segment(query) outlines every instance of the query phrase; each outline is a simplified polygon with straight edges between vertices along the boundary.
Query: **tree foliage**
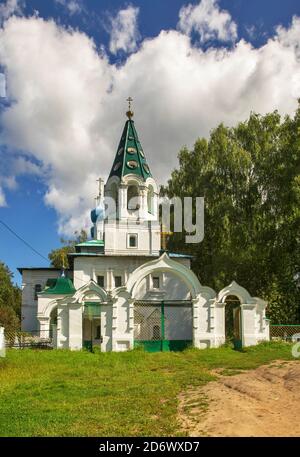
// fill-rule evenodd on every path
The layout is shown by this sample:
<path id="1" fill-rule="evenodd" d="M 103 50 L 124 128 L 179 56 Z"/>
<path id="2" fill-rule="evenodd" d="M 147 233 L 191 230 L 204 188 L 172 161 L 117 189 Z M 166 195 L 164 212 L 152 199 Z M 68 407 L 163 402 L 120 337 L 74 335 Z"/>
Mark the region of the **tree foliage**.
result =
<path id="1" fill-rule="evenodd" d="M 273 323 L 279 322 L 286 323 L 299 321 L 299 310 L 300 306 L 299 285 L 295 279 L 300 269 L 300 104 L 293 118 L 286 116 L 283 120 L 277 111 L 264 115 L 252 113 L 247 121 L 230 128 L 221 124 L 211 132 L 209 139 L 199 138 L 192 149 L 183 148 L 179 154 L 179 168 L 173 171 L 167 186 L 163 191 L 170 196 L 205 196 L 205 235 L 202 243 L 186 245 L 186 251 L 195 256 L 193 267 L 202 283 L 219 290 L 232 281 L 235 280 L 249 290 L 252 295 L 259 296 L 269 301 L 268 311 Z M 185 234 L 176 233 L 169 241 L 169 250 L 182 251 Z"/>
<path id="2" fill-rule="evenodd" d="M 61 239 L 61 243 L 63 246 L 59 248 L 52 250 L 48 255 L 50 261 L 52 266 L 56 268 L 69 268 L 68 254 L 75 252 L 75 245 L 79 243 L 83 242 L 87 240 L 87 233 L 83 230 L 81 230 L 80 233 L 74 232 L 75 238 L 70 240 Z"/>
<path id="3" fill-rule="evenodd" d="M 21 291 L 19 287 L 12 282 L 13 278 L 13 274 L 6 265 L 2 262 L 0 262 L 0 325 L 4 327 L 7 330 L 15 330 L 20 327 L 21 309 Z"/>

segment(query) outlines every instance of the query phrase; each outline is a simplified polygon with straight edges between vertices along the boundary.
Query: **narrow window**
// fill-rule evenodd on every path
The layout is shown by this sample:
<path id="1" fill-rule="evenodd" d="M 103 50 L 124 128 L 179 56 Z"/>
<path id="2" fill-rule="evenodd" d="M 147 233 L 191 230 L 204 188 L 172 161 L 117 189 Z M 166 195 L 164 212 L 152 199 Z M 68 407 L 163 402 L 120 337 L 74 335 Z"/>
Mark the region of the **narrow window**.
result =
<path id="1" fill-rule="evenodd" d="M 98 340 L 101 338 L 101 326 L 99 325 L 97 325 L 95 331 L 95 339 Z"/>
<path id="2" fill-rule="evenodd" d="M 137 186 L 133 185 L 131 185 L 128 187 L 127 194 L 127 209 L 130 210 L 135 210 L 139 209 L 139 197 L 138 190 Z"/>
<path id="3" fill-rule="evenodd" d="M 147 196 L 147 200 L 148 212 L 151 214 L 155 213 L 154 212 L 154 194 L 153 187 L 151 186 L 149 186 Z"/>
<path id="4" fill-rule="evenodd" d="M 122 284 L 122 277 L 120 276 L 115 276 L 114 280 L 115 284 L 115 287 L 120 287 Z"/>
<path id="5" fill-rule="evenodd" d="M 34 288 L 34 300 L 38 300 L 38 293 L 41 292 L 42 289 L 41 284 L 36 284 Z"/>
<path id="6" fill-rule="evenodd" d="M 97 284 L 101 287 L 103 288 L 104 286 L 104 276 L 100 275 L 101 276 L 97 276 Z"/>
<path id="7" fill-rule="evenodd" d="M 155 289 L 159 289 L 160 287 L 160 278 L 158 277 L 153 277 L 153 288 Z"/>
<path id="8" fill-rule="evenodd" d="M 129 235 L 129 246 L 130 248 L 134 248 L 137 247 L 137 235 L 135 234 L 131 235 Z"/>

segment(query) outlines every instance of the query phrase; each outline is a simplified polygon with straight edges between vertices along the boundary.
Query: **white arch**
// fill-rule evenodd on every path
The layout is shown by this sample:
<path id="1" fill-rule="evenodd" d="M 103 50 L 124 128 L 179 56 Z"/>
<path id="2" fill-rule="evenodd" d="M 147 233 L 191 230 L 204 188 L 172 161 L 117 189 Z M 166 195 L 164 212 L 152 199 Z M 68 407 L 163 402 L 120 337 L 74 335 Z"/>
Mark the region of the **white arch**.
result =
<path id="1" fill-rule="evenodd" d="M 120 182 L 120 178 L 118 176 L 114 175 L 108 179 L 108 180 L 105 186 L 104 187 L 104 193 L 106 194 L 107 191 L 110 191 L 112 185 L 114 185 L 119 186 Z"/>
<path id="2" fill-rule="evenodd" d="M 82 303 L 88 299 L 89 299 L 88 295 L 92 295 L 95 296 L 102 302 L 106 302 L 108 301 L 108 297 L 107 292 L 96 283 L 92 280 L 91 280 L 86 284 L 84 285 L 76 291 L 71 300 L 73 302 Z"/>
<path id="3" fill-rule="evenodd" d="M 57 307 L 59 299 L 54 299 L 50 301 L 49 301 L 45 307 L 42 313 L 38 313 L 39 317 L 46 317 L 50 319 L 51 312 L 52 312 L 55 307 Z"/>
<path id="4" fill-rule="evenodd" d="M 155 272 L 163 271 L 167 271 L 172 273 L 181 279 L 187 286 L 191 294 L 193 299 L 202 293 L 208 294 L 212 297 L 216 296 L 213 290 L 209 288 L 201 286 L 199 280 L 193 272 L 185 266 L 169 258 L 169 257 L 165 252 L 160 258 L 148 262 L 138 267 L 130 276 L 126 288 L 133 298 L 135 297 L 140 282 L 147 276 Z"/>
<path id="5" fill-rule="evenodd" d="M 158 194 L 159 193 L 159 189 L 156 182 L 152 177 L 148 177 L 146 180 L 146 185 L 149 189 L 149 186 L 152 186 L 154 191 L 154 193 Z"/>
<path id="6" fill-rule="evenodd" d="M 229 285 L 223 288 L 218 294 L 216 300 L 219 303 L 225 303 L 227 296 L 231 295 L 235 296 L 240 300 L 241 304 L 252 304 L 256 303 L 256 300 L 252 297 L 250 295 L 248 291 L 243 287 L 234 281 L 232 281 Z"/>
<path id="7" fill-rule="evenodd" d="M 125 185 L 128 185 L 133 184 L 139 186 L 144 184 L 143 178 L 133 173 L 132 173 L 122 177 L 122 179 L 121 183 Z"/>

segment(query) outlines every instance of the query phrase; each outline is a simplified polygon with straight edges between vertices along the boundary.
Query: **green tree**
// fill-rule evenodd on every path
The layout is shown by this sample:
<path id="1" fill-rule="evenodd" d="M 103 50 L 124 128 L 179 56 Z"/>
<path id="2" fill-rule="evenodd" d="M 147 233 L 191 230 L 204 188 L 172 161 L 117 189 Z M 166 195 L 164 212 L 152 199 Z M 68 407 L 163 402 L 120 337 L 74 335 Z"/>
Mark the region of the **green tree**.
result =
<path id="1" fill-rule="evenodd" d="M 191 151 L 184 147 L 179 154 L 179 168 L 173 171 L 167 186 L 163 191 L 170 196 L 205 196 L 205 234 L 203 243 L 186 245 L 186 251 L 195 256 L 193 266 L 201 282 L 219 290 L 234 279 L 248 289 L 252 295 L 259 296 L 269 301 L 268 312 L 273 322 L 281 322 L 286 323 L 299 321 L 300 296 L 295 277 L 300 269 L 300 106 L 293 117 L 281 118 L 277 111 L 263 116 L 253 113 L 246 122 L 239 123 L 236 127 L 228 128 L 222 124 L 212 131 L 208 140 L 199 138 Z M 184 243 L 184 234 L 177 233 L 169 241 L 169 249 L 180 251 Z"/>
<path id="2" fill-rule="evenodd" d="M 18 329 L 20 325 L 21 311 L 21 291 L 18 286 L 13 284 L 13 274 L 6 265 L 2 262 L 0 262 L 0 325 L 4 327 L 7 330 L 14 330 Z"/>
<path id="3" fill-rule="evenodd" d="M 70 240 L 61 239 L 61 243 L 63 246 L 59 248 L 52 250 L 48 255 L 50 261 L 52 266 L 56 268 L 69 268 L 68 254 L 75 252 L 75 245 L 79 243 L 83 242 L 87 240 L 87 233 L 83 230 L 81 230 L 80 233 L 74 232 L 75 238 Z"/>

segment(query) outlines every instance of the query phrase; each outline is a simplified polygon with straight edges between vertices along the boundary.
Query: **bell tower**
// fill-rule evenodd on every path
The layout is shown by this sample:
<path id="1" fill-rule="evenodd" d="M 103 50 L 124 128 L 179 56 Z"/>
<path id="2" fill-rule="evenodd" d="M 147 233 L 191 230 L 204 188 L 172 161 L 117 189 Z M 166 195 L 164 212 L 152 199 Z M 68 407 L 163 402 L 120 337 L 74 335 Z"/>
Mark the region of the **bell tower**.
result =
<path id="1" fill-rule="evenodd" d="M 110 174 L 104 188 L 105 219 L 95 216 L 94 238 L 98 237 L 103 230 L 104 246 L 104 253 L 110 255 L 158 255 L 160 250 L 160 230 L 158 206 L 158 186 L 153 178 L 134 124 L 131 106 L 132 100 L 130 96 L 127 100 L 129 104 L 126 121 L 116 153 Z"/>

